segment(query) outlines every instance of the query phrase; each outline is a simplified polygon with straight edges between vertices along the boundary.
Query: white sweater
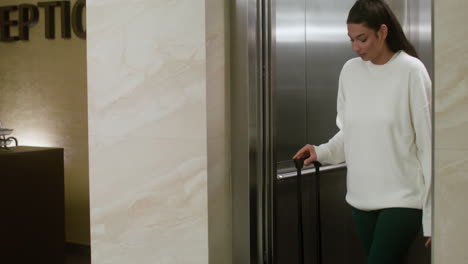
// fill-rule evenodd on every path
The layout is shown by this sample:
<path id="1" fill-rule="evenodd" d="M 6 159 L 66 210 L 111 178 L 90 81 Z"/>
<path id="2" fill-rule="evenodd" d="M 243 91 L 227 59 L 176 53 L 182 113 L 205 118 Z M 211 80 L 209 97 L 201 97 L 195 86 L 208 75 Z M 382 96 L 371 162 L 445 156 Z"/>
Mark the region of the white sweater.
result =
<path id="1" fill-rule="evenodd" d="M 337 107 L 337 124 L 340 130 L 329 142 L 316 147 L 318 161 L 325 164 L 336 164 L 346 161 L 348 169 L 347 176 L 347 191 L 346 200 L 351 206 L 363 210 L 373 210 L 396 207 L 423 209 L 423 236 L 431 236 L 431 83 L 428 73 L 421 61 L 400 50 L 385 65 L 378 65 L 355 58 L 346 62 L 340 74 Z"/>

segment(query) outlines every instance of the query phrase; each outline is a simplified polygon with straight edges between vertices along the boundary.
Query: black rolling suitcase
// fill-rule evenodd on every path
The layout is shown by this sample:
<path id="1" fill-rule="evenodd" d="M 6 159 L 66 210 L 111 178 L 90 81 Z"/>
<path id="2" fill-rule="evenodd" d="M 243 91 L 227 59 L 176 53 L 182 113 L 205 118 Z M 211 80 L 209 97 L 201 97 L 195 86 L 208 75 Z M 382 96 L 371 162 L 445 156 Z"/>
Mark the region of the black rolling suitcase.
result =
<path id="1" fill-rule="evenodd" d="M 298 256 L 299 264 L 304 264 L 304 252 L 304 243 L 303 220 L 303 189 L 303 183 L 302 170 L 304 163 L 304 159 L 295 159 L 294 161 L 297 172 L 297 200 L 298 208 L 297 212 L 298 216 Z M 320 168 L 321 164 L 318 162 L 314 162 L 315 172 L 315 186 L 314 193 L 315 191 L 316 213 L 316 231 L 318 244 L 317 255 L 317 263 L 313 264 L 322 264 L 321 233 L 321 227 L 320 204 Z"/>

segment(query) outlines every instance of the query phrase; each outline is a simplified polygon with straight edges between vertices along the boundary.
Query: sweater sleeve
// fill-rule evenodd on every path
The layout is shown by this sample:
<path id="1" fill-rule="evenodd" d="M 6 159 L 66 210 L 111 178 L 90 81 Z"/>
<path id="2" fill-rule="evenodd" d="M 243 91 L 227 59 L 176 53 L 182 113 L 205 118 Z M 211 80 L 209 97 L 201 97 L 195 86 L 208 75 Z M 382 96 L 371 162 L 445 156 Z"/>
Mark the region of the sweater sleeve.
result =
<path id="1" fill-rule="evenodd" d="M 410 102 L 411 116 L 415 134 L 415 140 L 420 167 L 422 170 L 425 190 L 423 200 L 423 216 L 422 220 L 423 226 L 423 232 L 424 236 L 428 237 L 432 235 L 431 221 L 432 211 L 432 136 L 431 119 L 432 103 L 431 80 L 425 68 L 421 63 L 420 67 L 416 70 L 412 70 L 410 77 Z"/>
<path id="2" fill-rule="evenodd" d="M 337 102 L 337 113 L 336 124 L 340 130 L 326 143 L 322 144 L 318 146 L 314 146 L 316 151 L 317 157 L 317 161 L 323 164 L 337 164 L 341 163 L 345 161 L 344 144 L 344 135 L 342 123 L 344 112 L 344 99 L 345 101 L 342 80 L 342 74 L 340 74 L 338 95 Z"/>

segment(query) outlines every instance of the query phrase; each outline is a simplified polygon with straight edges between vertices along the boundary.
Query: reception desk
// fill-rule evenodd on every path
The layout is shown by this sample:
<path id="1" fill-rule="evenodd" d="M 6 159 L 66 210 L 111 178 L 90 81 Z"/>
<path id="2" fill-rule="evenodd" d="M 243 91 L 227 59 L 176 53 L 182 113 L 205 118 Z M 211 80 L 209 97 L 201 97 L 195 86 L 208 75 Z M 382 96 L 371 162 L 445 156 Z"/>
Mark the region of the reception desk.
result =
<path id="1" fill-rule="evenodd" d="M 64 253 L 65 243 L 64 194 L 64 166 L 63 149 L 59 148 L 20 147 L 6 149 L 0 149 L 0 201 L 1 205 L 0 230 L 0 262 L 14 264 L 33 263 L 62 264 L 66 262 Z"/>

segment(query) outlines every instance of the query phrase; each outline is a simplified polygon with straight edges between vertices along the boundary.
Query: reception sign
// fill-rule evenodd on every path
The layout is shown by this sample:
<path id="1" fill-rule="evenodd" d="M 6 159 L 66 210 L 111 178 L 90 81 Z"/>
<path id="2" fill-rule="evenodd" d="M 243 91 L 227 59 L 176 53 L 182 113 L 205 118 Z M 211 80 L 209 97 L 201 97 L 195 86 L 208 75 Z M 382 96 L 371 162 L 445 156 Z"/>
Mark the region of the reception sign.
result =
<path id="1" fill-rule="evenodd" d="M 86 0 L 77 0 L 72 8 L 70 1 L 54 1 L 40 2 L 36 5 L 32 4 L 25 4 L 4 6 L 0 6 L 0 41 L 4 42 L 25 41 L 29 40 L 29 32 L 37 23 L 45 23 L 45 29 L 44 36 L 48 39 L 56 39 L 56 34 L 55 30 L 56 20 L 55 11 L 60 12 L 61 38 L 68 39 L 72 37 L 72 31 L 77 38 L 86 39 L 86 32 L 83 23 L 83 13 L 86 6 Z M 14 36 L 10 30 L 15 27 L 17 27 L 18 34 Z M 40 17 L 39 12 L 41 8 L 45 17 Z"/>

